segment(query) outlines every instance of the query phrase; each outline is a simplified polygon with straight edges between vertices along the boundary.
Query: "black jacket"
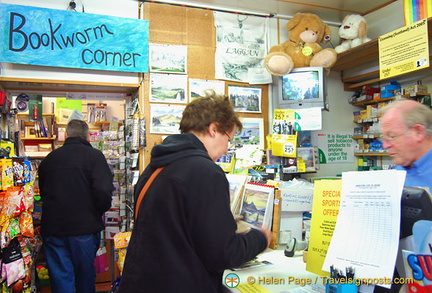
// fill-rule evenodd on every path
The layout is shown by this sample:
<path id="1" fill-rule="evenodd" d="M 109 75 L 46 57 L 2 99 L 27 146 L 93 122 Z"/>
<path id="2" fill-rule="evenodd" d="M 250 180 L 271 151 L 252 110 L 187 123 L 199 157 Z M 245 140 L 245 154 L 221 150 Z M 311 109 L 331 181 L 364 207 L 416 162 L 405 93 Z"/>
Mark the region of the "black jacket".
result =
<path id="1" fill-rule="evenodd" d="M 94 148 L 86 140 L 75 137 L 68 137 L 63 146 L 51 152 L 41 163 L 38 168 L 40 193 L 43 201 L 42 210 L 41 232 L 43 236 L 75 236 L 95 233 L 104 230 L 103 213 L 109 209 L 111 205 L 112 191 L 114 190 L 112 173 L 102 152 Z"/>
<path id="2" fill-rule="evenodd" d="M 236 224 L 229 207 L 229 185 L 223 170 L 211 160 L 204 146 L 196 136 L 188 133 L 168 136 L 163 143 L 154 147 L 150 164 L 142 174 L 136 186 L 135 197 L 156 167 L 165 166 L 153 183 L 142 202 L 127 251 L 119 292 L 124 293 L 147 292 L 200 292 L 219 292 L 223 291 L 222 278 L 224 269 L 238 266 L 252 259 L 266 248 L 267 241 L 263 233 L 257 230 L 253 230 L 246 234 L 236 234 Z"/>

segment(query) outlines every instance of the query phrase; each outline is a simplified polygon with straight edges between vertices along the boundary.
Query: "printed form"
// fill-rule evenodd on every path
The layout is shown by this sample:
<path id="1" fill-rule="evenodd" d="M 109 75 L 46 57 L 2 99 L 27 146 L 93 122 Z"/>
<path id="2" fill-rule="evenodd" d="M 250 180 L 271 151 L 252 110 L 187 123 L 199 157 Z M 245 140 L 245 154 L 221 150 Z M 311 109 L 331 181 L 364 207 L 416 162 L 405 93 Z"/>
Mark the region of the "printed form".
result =
<path id="1" fill-rule="evenodd" d="M 392 279 L 398 250 L 400 223 L 400 204 L 406 172 L 398 170 L 386 170 L 382 171 L 370 171 L 348 172 L 342 173 L 342 192 L 340 200 L 340 208 L 334 232 L 322 269 L 330 272 L 330 266 L 343 270 L 349 267 L 355 268 L 355 278 L 387 278 Z M 389 288 L 390 284 L 381 286 Z"/>

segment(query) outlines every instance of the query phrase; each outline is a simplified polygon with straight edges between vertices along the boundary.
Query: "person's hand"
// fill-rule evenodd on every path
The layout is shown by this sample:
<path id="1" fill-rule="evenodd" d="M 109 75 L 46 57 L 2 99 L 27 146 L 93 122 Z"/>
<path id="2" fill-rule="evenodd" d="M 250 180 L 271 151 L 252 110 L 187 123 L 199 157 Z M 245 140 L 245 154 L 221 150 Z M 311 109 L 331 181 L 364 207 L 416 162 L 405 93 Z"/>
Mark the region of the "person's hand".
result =
<path id="1" fill-rule="evenodd" d="M 238 215 L 236 217 L 235 215 L 236 225 L 237 223 L 237 228 L 236 233 L 243 234 L 245 234 L 250 231 L 251 227 L 251 225 L 246 222 L 242 220 L 244 218 L 242 216 Z"/>
<path id="2" fill-rule="evenodd" d="M 264 226 L 262 226 L 261 231 L 266 237 L 267 239 L 267 246 L 270 246 L 270 243 L 272 239 L 272 232 Z"/>

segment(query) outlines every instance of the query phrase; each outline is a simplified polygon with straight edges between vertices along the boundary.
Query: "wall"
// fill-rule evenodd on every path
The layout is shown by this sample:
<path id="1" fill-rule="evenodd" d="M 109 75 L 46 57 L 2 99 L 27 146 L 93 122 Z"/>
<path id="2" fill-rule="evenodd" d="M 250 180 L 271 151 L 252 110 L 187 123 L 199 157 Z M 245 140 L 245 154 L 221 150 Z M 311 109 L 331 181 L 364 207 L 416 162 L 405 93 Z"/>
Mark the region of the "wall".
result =
<path id="1" fill-rule="evenodd" d="M 321 133 L 332 132 L 352 132 L 355 125 L 351 113 L 357 109 L 348 103 L 348 99 L 353 93 L 343 91 L 343 86 L 338 72 L 332 72 L 327 77 L 327 96 L 329 107 L 329 111 L 322 111 L 322 129 Z M 333 163 L 321 164 L 318 173 L 302 175 L 302 177 L 307 179 L 314 177 L 335 176 L 345 171 L 357 170 L 357 159 L 355 158 L 353 162 L 345 163 Z M 274 19 L 271 23 L 271 28 L 269 34 L 269 40 L 270 46 L 284 42 L 289 36 L 286 27 L 288 20 L 284 19 Z M 323 48 L 336 46 L 339 42 L 338 31 L 339 27 L 331 24 L 329 26 L 332 32 L 331 37 L 331 42 L 326 44 L 321 45 Z M 270 92 L 271 96 L 268 98 L 272 100 L 272 105 L 277 105 L 277 97 L 279 94 L 275 83 Z M 273 109 L 269 107 L 269 125 L 272 125 Z M 320 17 L 322 16 L 317 12 Z"/>
<path id="2" fill-rule="evenodd" d="M 136 74 L 113 72 L 105 72 L 35 66 L 30 66 L 2 63 L 1 75 L 11 77 L 59 79 L 68 80 L 105 81 L 135 83 L 138 79 Z M 330 112 L 323 112 L 323 131 L 338 131 L 343 132 L 352 131 L 355 124 L 352 121 L 352 111 L 359 109 L 350 105 L 346 102 L 353 93 L 343 91 L 339 73 L 333 71 L 328 77 L 328 99 Z M 402 0 L 399 0 L 377 11 L 366 15 L 369 26 L 368 37 L 375 38 L 404 25 Z M 87 13 L 105 14 L 114 16 L 138 18 L 138 1 L 130 0 L 123 0 L 119 6 L 117 0 L 85 0 L 85 9 Z M 284 41 L 288 37 L 285 27 L 287 20 L 270 19 L 269 41 L 270 46 Z M 357 170 L 357 162 L 351 163 L 337 163 L 321 165 L 320 169 L 317 174 L 310 175 L 309 177 L 322 176 L 333 176 L 344 171 Z M 3 0 L 4 3 L 44 7 L 58 9 L 66 9 L 68 1 L 33 0 Z M 269 119 L 265 129 L 269 130 L 273 113 L 272 101 L 274 97 L 272 86 L 269 85 L 268 115 Z M 339 42 L 337 33 L 338 27 L 330 26 L 332 30 L 332 42 L 327 46 L 336 46 Z M 422 80 L 432 91 L 432 77 L 426 76 Z M 84 1 L 76 0 L 78 12 Z M 154 140 L 151 145 L 160 141 Z M 290 15 L 289 10 L 285 14 Z M 152 29 L 152 23 L 149 28 Z M 321 16 L 320 12 L 316 13 Z"/>
<path id="3" fill-rule="evenodd" d="M 188 47 L 187 66 L 187 72 L 188 78 L 206 79 L 215 80 L 215 68 L 216 30 L 214 24 L 214 15 L 212 11 L 201 9 L 170 5 L 153 3 L 144 3 L 144 18 L 149 20 L 150 26 L 149 42 L 159 44 L 183 45 Z M 150 109 L 148 86 L 148 74 L 143 87 L 147 89 L 144 93 L 144 111 L 147 115 L 147 146 L 144 151 L 145 162 L 149 163 L 151 150 L 154 145 L 162 142 L 162 137 L 167 135 L 153 134 L 150 133 L 150 118 L 148 114 Z M 239 113 L 239 117 L 258 118 L 263 118 L 264 122 L 265 136 L 268 132 L 268 114 L 269 110 L 268 101 L 268 85 L 255 85 L 262 88 L 262 96 L 261 107 L 262 113 L 257 114 L 253 113 Z M 247 84 L 224 80 L 226 93 L 228 85 L 235 85 L 250 86 Z"/>

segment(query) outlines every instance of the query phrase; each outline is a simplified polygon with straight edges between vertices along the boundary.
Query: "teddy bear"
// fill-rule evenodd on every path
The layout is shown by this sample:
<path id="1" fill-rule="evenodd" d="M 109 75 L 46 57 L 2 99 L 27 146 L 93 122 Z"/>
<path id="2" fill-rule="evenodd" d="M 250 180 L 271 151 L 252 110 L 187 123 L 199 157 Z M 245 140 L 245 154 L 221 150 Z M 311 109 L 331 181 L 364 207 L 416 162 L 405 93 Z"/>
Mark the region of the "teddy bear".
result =
<path id="1" fill-rule="evenodd" d="M 368 26 L 365 18 L 360 15 L 356 14 L 352 14 L 346 16 L 343 20 L 341 25 L 339 29 L 339 35 L 341 39 L 341 44 L 335 47 L 336 52 L 339 53 L 343 52 L 349 49 L 370 41 L 371 39 L 367 37 Z"/>
<path id="2" fill-rule="evenodd" d="M 331 48 L 322 48 L 319 43 L 325 43 L 330 41 L 330 37 L 331 31 L 328 25 L 324 23 L 318 15 L 311 13 L 304 13 L 298 12 L 288 22 L 286 26 L 289 34 L 289 39 L 281 44 L 271 47 L 269 53 L 265 59 L 265 65 L 268 71 L 273 75 L 282 76 L 290 72 L 293 68 L 306 67 L 324 67 L 328 73 L 330 69 L 337 61 L 337 54 L 335 50 Z"/>

